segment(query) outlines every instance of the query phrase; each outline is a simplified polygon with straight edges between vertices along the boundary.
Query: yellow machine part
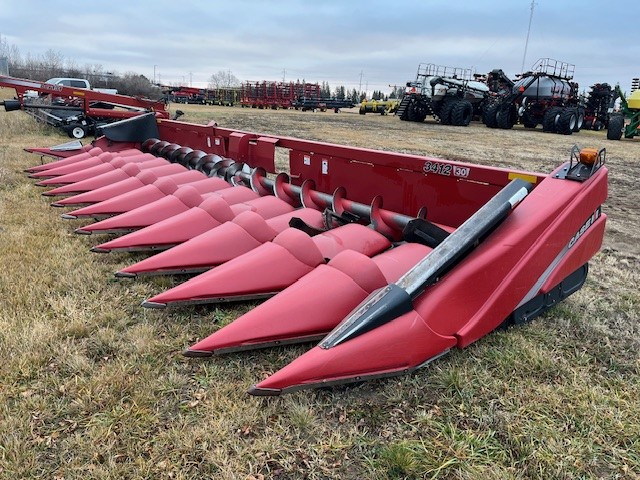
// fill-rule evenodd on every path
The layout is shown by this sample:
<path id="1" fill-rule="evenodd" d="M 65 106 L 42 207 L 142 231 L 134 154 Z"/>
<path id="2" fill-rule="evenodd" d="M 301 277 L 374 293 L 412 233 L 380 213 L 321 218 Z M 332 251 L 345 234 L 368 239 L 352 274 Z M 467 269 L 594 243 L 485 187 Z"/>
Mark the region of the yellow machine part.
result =
<path id="1" fill-rule="evenodd" d="M 635 109 L 640 110 L 640 90 L 636 90 L 628 97 L 627 102 L 629 108 L 631 109 Z"/>

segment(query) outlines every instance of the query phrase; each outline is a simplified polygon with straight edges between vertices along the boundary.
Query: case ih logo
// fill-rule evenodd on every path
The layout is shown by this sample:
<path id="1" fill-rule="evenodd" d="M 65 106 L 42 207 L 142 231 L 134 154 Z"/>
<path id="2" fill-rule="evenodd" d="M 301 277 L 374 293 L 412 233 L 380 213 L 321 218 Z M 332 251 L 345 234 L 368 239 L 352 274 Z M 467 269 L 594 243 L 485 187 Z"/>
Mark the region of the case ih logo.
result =
<path id="1" fill-rule="evenodd" d="M 568 248 L 572 248 L 575 244 L 581 237 L 595 222 L 599 218 L 601 214 L 601 207 L 598 208 L 587 220 L 582 226 L 578 232 L 572 237 L 568 245 Z"/>
<path id="2" fill-rule="evenodd" d="M 54 84 L 43 83 L 42 85 L 42 89 L 44 89 L 58 92 L 62 90 L 63 86 Z"/>

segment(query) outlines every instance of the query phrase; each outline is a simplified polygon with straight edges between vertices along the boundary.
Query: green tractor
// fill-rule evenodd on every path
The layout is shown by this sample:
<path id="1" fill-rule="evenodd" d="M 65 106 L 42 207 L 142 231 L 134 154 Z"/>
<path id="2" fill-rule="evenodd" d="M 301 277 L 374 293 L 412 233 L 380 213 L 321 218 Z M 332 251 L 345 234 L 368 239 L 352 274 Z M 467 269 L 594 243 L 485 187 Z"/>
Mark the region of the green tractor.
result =
<path id="1" fill-rule="evenodd" d="M 632 138 L 640 134 L 640 90 L 636 90 L 626 99 L 624 94 L 618 84 L 615 88 L 615 93 L 621 100 L 619 112 L 610 115 L 607 133 L 608 140 L 621 140 L 623 133 L 625 138 Z"/>

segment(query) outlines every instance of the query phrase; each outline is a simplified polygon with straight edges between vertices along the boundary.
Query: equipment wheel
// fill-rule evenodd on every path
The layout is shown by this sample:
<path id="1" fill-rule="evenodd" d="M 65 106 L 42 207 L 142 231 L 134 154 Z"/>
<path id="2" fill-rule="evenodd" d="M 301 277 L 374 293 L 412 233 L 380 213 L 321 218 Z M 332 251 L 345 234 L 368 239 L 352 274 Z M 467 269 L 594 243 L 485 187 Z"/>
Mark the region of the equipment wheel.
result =
<path id="1" fill-rule="evenodd" d="M 484 124 L 489 128 L 497 128 L 497 123 L 496 118 L 497 112 L 500 106 L 498 103 L 493 103 L 483 108 L 482 119 Z"/>
<path id="2" fill-rule="evenodd" d="M 473 114 L 473 105 L 467 100 L 458 100 L 453 106 L 451 113 L 451 121 L 452 125 L 459 126 L 468 126 L 472 118 Z"/>
<path id="3" fill-rule="evenodd" d="M 557 127 L 557 132 L 561 134 L 567 135 L 571 135 L 573 133 L 577 123 L 577 112 L 575 108 L 571 107 L 568 107 L 563 109 L 560 113 L 558 120 Z"/>
<path id="4" fill-rule="evenodd" d="M 525 111 L 522 116 L 522 123 L 525 128 L 527 128 L 531 129 L 536 128 L 538 123 L 535 120 L 530 114 L 529 112 Z"/>
<path id="5" fill-rule="evenodd" d="M 68 133 L 69 137 L 77 139 L 81 139 L 85 137 L 87 133 L 86 127 L 83 126 L 79 124 L 71 124 L 69 127 Z"/>
<path id="6" fill-rule="evenodd" d="M 623 115 L 620 114 L 610 115 L 609 122 L 607 133 L 607 139 L 612 140 L 620 140 L 623 132 L 625 120 Z"/>
<path id="7" fill-rule="evenodd" d="M 550 107 L 545 113 L 543 119 L 543 131 L 548 132 L 555 133 L 557 130 L 558 117 L 563 108 L 559 107 Z"/>
<path id="8" fill-rule="evenodd" d="M 415 110 L 417 105 L 417 102 L 415 98 L 413 98 L 407 107 L 406 112 L 406 119 L 409 121 L 416 121 L 415 118 L 416 118 L 416 114 Z"/>
<path id="9" fill-rule="evenodd" d="M 423 102 L 416 102 L 416 104 L 414 110 L 414 121 L 419 122 L 423 122 L 425 119 L 427 115 L 427 109 Z"/>
<path id="10" fill-rule="evenodd" d="M 438 115 L 442 125 L 450 125 L 452 122 L 451 116 L 453 108 L 457 103 L 459 99 L 452 97 L 448 97 L 450 98 L 445 98 L 442 102 Z"/>
<path id="11" fill-rule="evenodd" d="M 596 120 L 592 127 L 594 131 L 601 131 L 604 127 L 603 123 L 601 121 L 597 120 Z"/>
<path id="12" fill-rule="evenodd" d="M 576 133 L 580 131 L 583 128 L 585 115 L 585 109 L 582 107 L 577 107 L 576 112 L 577 117 L 576 120 L 576 124 L 573 131 Z"/>
<path id="13" fill-rule="evenodd" d="M 498 128 L 505 129 L 510 129 L 514 127 L 515 121 L 515 109 L 513 105 L 509 104 L 505 105 L 501 105 L 497 112 L 496 119 L 497 124 Z"/>

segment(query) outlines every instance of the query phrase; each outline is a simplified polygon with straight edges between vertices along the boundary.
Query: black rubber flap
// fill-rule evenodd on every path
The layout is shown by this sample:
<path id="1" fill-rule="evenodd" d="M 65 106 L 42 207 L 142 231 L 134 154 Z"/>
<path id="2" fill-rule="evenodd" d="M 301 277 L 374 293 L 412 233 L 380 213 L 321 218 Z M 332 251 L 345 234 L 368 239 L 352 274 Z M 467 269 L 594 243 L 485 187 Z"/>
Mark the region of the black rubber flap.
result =
<path id="1" fill-rule="evenodd" d="M 416 218 L 416 219 L 409 221 L 403 230 L 403 237 L 406 241 L 424 244 L 432 248 L 436 248 L 440 243 L 446 239 L 449 235 L 447 231 L 432 223 L 422 219 Z"/>
<path id="2" fill-rule="evenodd" d="M 96 136 L 104 135 L 108 139 L 115 142 L 131 142 L 140 143 L 152 138 L 159 138 L 159 132 L 155 115 L 154 113 L 147 113 L 127 119 L 102 126 L 97 129 Z"/>

